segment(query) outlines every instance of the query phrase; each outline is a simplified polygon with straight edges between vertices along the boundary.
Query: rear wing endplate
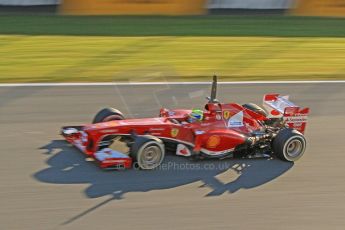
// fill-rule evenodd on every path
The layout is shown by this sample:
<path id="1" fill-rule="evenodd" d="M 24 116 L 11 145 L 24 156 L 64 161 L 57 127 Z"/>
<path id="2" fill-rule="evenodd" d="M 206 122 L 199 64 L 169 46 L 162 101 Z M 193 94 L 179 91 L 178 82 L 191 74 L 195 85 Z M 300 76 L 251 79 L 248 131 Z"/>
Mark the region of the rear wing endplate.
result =
<path id="1" fill-rule="evenodd" d="M 291 128 L 295 129 L 304 134 L 306 128 L 307 120 L 309 113 L 309 108 L 303 108 L 295 104 L 289 100 L 289 96 L 282 96 L 278 94 L 268 94 L 264 95 L 263 102 L 263 107 L 267 110 L 268 114 L 267 118 L 283 118 L 284 122 Z"/>

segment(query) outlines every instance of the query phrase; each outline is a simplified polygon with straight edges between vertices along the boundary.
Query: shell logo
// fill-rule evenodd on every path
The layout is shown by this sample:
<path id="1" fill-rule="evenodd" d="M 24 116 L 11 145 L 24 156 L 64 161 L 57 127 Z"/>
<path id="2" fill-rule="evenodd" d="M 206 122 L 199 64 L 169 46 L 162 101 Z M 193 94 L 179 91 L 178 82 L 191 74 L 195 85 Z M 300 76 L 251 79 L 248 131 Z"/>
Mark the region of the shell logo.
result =
<path id="1" fill-rule="evenodd" d="M 207 147 L 210 148 L 216 148 L 220 143 L 220 137 L 217 135 L 212 135 L 212 137 L 211 135 L 207 141 Z"/>
<path id="2" fill-rule="evenodd" d="M 178 135 L 179 131 L 180 130 L 176 128 L 172 128 L 171 131 L 171 135 L 172 137 L 176 137 Z"/>

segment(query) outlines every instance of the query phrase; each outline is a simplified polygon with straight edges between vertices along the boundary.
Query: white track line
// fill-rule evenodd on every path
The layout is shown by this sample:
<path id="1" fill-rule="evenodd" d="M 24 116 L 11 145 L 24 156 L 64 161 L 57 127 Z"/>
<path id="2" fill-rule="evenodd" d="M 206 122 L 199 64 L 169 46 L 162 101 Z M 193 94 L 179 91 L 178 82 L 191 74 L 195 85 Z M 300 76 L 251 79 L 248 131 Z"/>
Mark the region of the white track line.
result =
<path id="1" fill-rule="evenodd" d="M 210 82 L 130 82 L 126 83 L 122 82 L 121 83 L 109 82 L 82 83 L 6 83 L 0 84 L 0 87 L 50 87 L 73 86 L 139 86 L 144 85 L 142 86 L 149 85 L 207 85 L 211 84 L 211 80 Z M 270 84 L 314 84 L 335 83 L 333 84 L 341 83 L 345 83 L 345 80 L 337 80 L 333 81 L 249 81 L 227 82 L 218 82 L 218 84 L 223 85 L 241 85 Z"/>

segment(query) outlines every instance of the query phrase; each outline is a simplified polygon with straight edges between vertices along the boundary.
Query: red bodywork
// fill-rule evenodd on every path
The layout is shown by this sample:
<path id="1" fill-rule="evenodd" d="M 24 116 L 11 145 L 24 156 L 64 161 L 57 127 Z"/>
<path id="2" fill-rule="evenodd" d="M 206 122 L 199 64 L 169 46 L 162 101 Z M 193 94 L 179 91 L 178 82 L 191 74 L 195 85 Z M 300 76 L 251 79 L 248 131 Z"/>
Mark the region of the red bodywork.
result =
<path id="1" fill-rule="evenodd" d="M 65 138 L 87 155 L 98 159 L 100 166 L 104 168 L 119 165 L 126 168 L 130 168 L 132 163 L 131 158 L 123 154 L 119 158 L 114 156 L 101 160 L 94 154 L 98 154 L 100 144 L 107 136 L 112 135 L 124 136 L 133 134 L 138 135 L 144 135 L 148 134 L 159 138 L 164 141 L 171 141 L 183 144 L 189 147 L 194 152 L 202 152 L 211 157 L 215 157 L 225 155 L 234 151 L 237 146 L 245 143 L 252 132 L 257 130 L 261 130 L 263 126 L 261 121 L 268 119 L 259 114 L 245 108 L 238 104 L 230 104 L 210 103 L 205 106 L 203 121 L 188 123 L 188 115 L 192 110 L 173 110 L 161 109 L 159 117 L 153 118 L 118 120 L 87 125 L 80 127 L 78 132 L 68 135 L 64 134 Z M 184 155 L 183 150 L 182 152 L 177 155 Z"/>
<path id="2" fill-rule="evenodd" d="M 102 168 L 116 167 L 129 168 L 132 166 L 132 159 L 126 154 L 108 148 L 110 145 L 106 143 L 118 136 L 124 139 L 126 144 L 130 144 L 133 136 L 150 135 L 158 138 L 165 143 L 177 143 L 176 148 L 176 155 L 189 156 L 201 153 L 209 157 L 216 157 L 220 158 L 232 155 L 237 154 L 236 148 L 244 146 L 248 147 L 257 142 L 269 137 L 271 141 L 276 132 L 267 132 L 266 122 L 278 120 L 282 121 L 282 125 L 277 129 L 288 128 L 295 129 L 303 134 L 305 130 L 309 112 L 309 108 L 302 108 L 289 101 L 289 96 L 282 96 L 278 94 L 268 94 L 264 96 L 263 100 L 266 111 L 265 113 L 245 107 L 234 103 L 222 104 L 215 100 L 216 90 L 216 80 L 213 82 L 211 99 L 205 107 L 202 121 L 196 121 L 192 122 L 189 118 L 190 110 L 175 110 L 161 109 L 158 117 L 153 118 L 131 119 L 107 121 L 109 119 L 104 119 L 103 122 L 75 127 L 63 127 L 62 134 L 66 140 L 81 150 L 82 152 L 98 161 Z M 118 116 L 109 116 L 114 119 L 123 118 Z M 271 147 L 271 142 L 267 144 Z"/>

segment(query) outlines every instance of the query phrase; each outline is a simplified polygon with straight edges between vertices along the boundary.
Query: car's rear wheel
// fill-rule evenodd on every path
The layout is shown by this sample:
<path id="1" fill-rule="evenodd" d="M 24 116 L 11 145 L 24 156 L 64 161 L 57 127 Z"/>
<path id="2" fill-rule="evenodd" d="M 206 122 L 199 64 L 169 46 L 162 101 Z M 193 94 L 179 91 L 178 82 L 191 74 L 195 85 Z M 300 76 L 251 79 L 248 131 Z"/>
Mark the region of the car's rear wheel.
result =
<path id="1" fill-rule="evenodd" d="M 296 130 L 292 129 L 282 129 L 277 135 L 274 139 L 272 145 L 273 151 L 276 156 L 280 159 L 291 162 L 296 161 L 301 158 L 305 151 L 306 147 L 306 141 L 304 137 L 301 133 Z"/>
<path id="2" fill-rule="evenodd" d="M 125 119 L 123 114 L 118 110 L 113 108 L 104 108 L 96 114 L 92 123 L 94 124 L 97 123 L 105 122 L 115 120 L 121 120 Z"/>
<path id="3" fill-rule="evenodd" d="M 165 155 L 165 150 L 163 142 L 159 139 L 153 136 L 147 135 L 143 136 L 140 136 L 136 137 L 134 142 L 131 146 L 130 151 L 130 155 L 132 158 L 135 164 L 134 165 L 141 169 L 147 170 L 151 170 L 157 167 L 161 164 L 164 159 Z"/>
<path id="4" fill-rule="evenodd" d="M 248 104 L 243 104 L 242 107 L 243 107 L 250 110 L 255 112 L 266 117 L 268 116 L 268 114 L 264 109 L 257 105 L 253 103 L 246 103 Z"/>

